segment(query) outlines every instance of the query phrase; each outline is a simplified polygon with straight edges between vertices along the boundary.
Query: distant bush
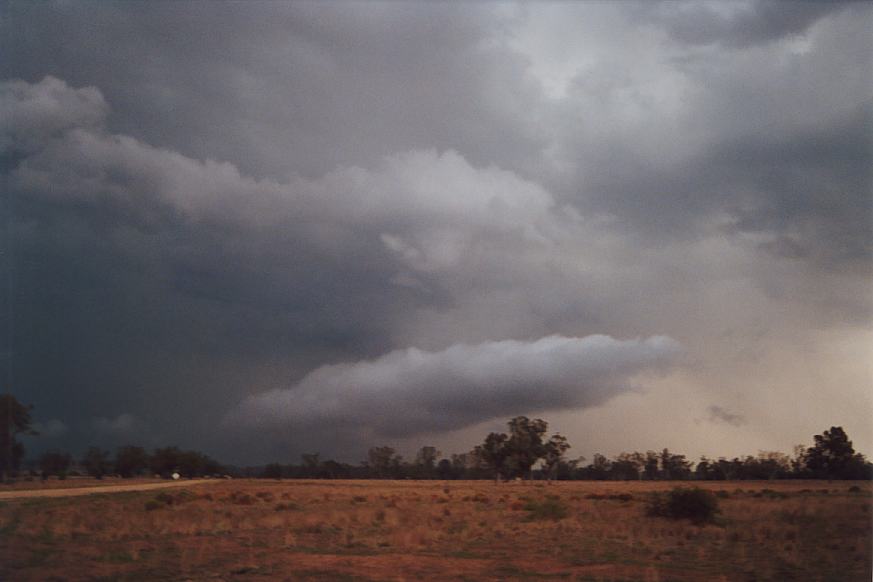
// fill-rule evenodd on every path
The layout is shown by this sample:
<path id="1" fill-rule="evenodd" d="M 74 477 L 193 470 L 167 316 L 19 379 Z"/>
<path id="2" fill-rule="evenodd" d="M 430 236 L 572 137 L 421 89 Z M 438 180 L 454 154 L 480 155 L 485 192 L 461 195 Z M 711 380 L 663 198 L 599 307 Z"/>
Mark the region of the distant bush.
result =
<path id="1" fill-rule="evenodd" d="M 530 500 L 525 504 L 524 509 L 529 512 L 529 519 L 534 520 L 559 520 L 565 518 L 569 512 L 567 508 L 559 499 L 545 499 L 541 501 Z"/>
<path id="2" fill-rule="evenodd" d="M 633 499 L 632 495 L 627 493 L 615 494 L 596 494 L 592 493 L 585 496 L 586 499 L 599 500 L 616 500 L 625 502 L 629 501 Z"/>
<path id="3" fill-rule="evenodd" d="M 145 502 L 144 506 L 145 510 L 150 511 L 157 510 L 166 505 L 156 500 L 152 499 Z"/>
<path id="4" fill-rule="evenodd" d="M 300 506 L 296 503 L 292 502 L 288 502 L 286 503 L 278 503 L 275 507 L 275 511 L 290 511 L 299 510 Z"/>
<path id="5" fill-rule="evenodd" d="M 848 488 L 848 490 L 851 493 L 860 493 L 861 490 L 859 486 L 855 485 L 852 486 Z"/>
<path id="6" fill-rule="evenodd" d="M 161 503 L 168 505 L 172 505 L 175 501 L 172 495 L 165 492 L 161 492 L 155 496 L 155 501 Z"/>
<path id="7" fill-rule="evenodd" d="M 647 507 L 647 513 L 652 516 L 676 519 L 688 519 L 697 524 L 712 522 L 719 512 L 717 497 L 712 492 L 697 488 L 684 488 L 678 487 L 666 493 L 656 493 L 651 497 Z"/>

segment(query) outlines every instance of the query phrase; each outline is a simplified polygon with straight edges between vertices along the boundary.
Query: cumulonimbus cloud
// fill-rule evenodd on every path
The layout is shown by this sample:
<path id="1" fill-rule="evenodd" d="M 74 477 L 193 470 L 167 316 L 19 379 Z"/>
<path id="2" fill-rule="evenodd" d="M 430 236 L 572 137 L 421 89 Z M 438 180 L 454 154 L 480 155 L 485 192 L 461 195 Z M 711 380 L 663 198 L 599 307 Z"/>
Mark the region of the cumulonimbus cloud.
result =
<path id="1" fill-rule="evenodd" d="M 604 335 L 593 335 L 581 338 L 552 335 L 533 341 L 503 340 L 471 345 L 457 344 L 441 351 L 428 352 L 413 348 L 393 351 L 375 360 L 324 366 L 313 371 L 292 387 L 268 391 L 248 398 L 224 419 L 228 425 L 267 429 L 283 428 L 292 431 L 327 429 L 362 430 L 389 437 L 403 437 L 421 433 L 450 431 L 501 416 L 598 405 L 631 388 L 635 377 L 642 373 L 663 370 L 674 362 L 680 351 L 679 343 L 668 337 L 656 336 L 645 339 L 618 340 Z"/>

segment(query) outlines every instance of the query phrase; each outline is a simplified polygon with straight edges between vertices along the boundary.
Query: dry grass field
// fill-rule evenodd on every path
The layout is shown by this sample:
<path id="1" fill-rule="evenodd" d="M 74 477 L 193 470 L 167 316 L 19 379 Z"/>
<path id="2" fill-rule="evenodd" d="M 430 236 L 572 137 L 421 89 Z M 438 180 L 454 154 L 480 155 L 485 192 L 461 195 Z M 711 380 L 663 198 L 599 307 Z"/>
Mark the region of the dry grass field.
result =
<path id="1" fill-rule="evenodd" d="M 53 476 L 46 480 L 36 477 L 29 480 L 19 480 L 10 482 L 0 483 L 0 492 L 10 491 L 29 490 L 62 489 L 84 487 L 102 487 L 142 483 L 158 483 L 166 480 L 155 478 L 141 478 L 125 479 L 118 477 L 105 477 L 100 480 L 90 477 L 70 476 L 63 480 Z"/>
<path id="2" fill-rule="evenodd" d="M 0 505 L 0 579 L 14 581 L 86 580 L 610 580 L 657 581 L 682 580 L 871 581 L 871 483 L 839 482 L 710 482 L 701 486 L 718 492 L 721 514 L 715 524 L 701 525 L 646 516 L 645 503 L 652 491 L 669 489 L 677 483 L 596 482 L 500 484 L 481 482 L 352 481 L 348 482 L 237 480 L 158 491 L 97 494 L 85 497 L 4 500 Z M 544 502 L 559 510 L 551 514 L 535 511 Z"/>

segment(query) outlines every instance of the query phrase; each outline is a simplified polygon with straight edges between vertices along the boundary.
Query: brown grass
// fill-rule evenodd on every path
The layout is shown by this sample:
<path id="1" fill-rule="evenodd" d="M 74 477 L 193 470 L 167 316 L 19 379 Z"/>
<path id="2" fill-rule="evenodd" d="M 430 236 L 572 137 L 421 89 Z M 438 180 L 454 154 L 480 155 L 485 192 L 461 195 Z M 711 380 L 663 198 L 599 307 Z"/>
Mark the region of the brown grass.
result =
<path id="1" fill-rule="evenodd" d="M 481 482 L 349 481 L 235 481 L 187 488 L 83 497 L 4 501 L 0 506 L 0 557 L 0 579 L 5 580 L 198 580 L 211 579 L 374 580 L 445 579 L 458 580 L 557 579 L 580 580 L 871 580 L 871 483 L 823 482 L 716 482 L 699 485 L 720 493 L 721 514 L 716 524 L 700 525 L 645 516 L 645 504 L 651 491 L 671 489 L 676 483 L 613 483 L 501 484 Z M 544 505 L 565 507 L 567 517 L 538 516 L 533 509 Z"/>
<path id="2" fill-rule="evenodd" d="M 159 478 L 141 478 L 125 479 L 118 477 L 105 477 L 100 480 L 90 477 L 80 477 L 76 476 L 63 479 L 52 477 L 44 481 L 38 477 L 30 478 L 30 480 L 21 479 L 6 483 L 0 482 L 0 492 L 11 491 L 52 490 L 85 487 L 107 487 L 123 485 L 161 483 L 165 484 L 166 480 Z"/>

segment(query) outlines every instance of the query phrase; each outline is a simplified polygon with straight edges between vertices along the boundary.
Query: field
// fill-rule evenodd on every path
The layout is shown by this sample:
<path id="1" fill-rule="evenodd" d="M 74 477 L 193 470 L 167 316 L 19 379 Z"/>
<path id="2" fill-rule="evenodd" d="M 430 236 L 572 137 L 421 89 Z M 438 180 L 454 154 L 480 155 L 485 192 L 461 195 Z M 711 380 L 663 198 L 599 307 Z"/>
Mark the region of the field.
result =
<path id="1" fill-rule="evenodd" d="M 871 581 L 871 484 L 847 482 L 711 482 L 700 485 L 718 493 L 721 512 L 715 523 L 703 525 L 646 516 L 645 504 L 653 491 L 670 489 L 678 483 L 615 482 L 515 483 L 416 481 L 300 481 L 231 480 L 157 491 L 98 493 L 86 497 L 10 499 L 0 502 L 0 579 L 19 581 L 80 580 L 615 580 Z"/>

